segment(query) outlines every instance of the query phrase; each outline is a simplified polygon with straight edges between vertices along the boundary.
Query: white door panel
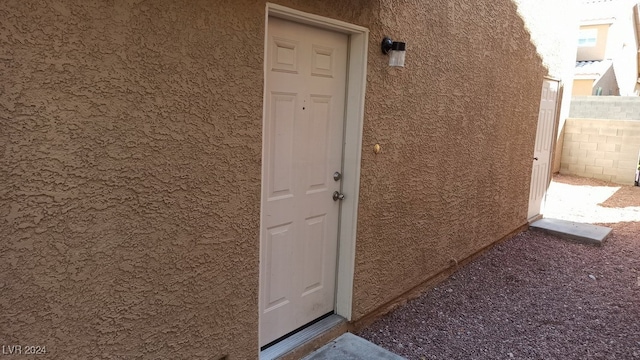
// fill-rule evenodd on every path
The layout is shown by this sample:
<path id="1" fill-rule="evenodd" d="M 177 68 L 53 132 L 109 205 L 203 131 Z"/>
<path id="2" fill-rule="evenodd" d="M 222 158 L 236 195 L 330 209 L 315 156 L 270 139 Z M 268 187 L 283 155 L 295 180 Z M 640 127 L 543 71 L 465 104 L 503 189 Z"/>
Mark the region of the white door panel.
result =
<path id="1" fill-rule="evenodd" d="M 543 200 L 546 193 L 550 174 L 551 154 L 555 122 L 556 106 L 558 90 L 558 82 L 553 80 L 546 79 L 543 83 L 536 136 L 530 190 L 528 217 L 530 219 L 540 214 Z"/>
<path id="2" fill-rule="evenodd" d="M 264 345 L 334 310 L 338 231 L 338 220 L 340 204 L 332 199 L 333 191 L 340 191 L 340 182 L 333 179 L 334 172 L 341 171 L 345 98 L 347 51 L 348 39 L 346 35 L 269 17 L 266 59 L 267 63 L 264 134 L 262 219 L 261 228 L 260 340 L 260 346 Z"/>

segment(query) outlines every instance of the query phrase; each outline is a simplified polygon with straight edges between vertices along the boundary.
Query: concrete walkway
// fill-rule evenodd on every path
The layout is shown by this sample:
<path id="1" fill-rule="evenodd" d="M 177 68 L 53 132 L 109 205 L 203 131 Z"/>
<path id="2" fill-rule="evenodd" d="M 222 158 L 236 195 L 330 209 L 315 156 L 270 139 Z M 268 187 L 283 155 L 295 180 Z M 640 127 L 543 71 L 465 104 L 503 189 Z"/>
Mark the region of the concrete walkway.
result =
<path id="1" fill-rule="evenodd" d="M 544 217 L 547 218 L 559 219 L 582 223 L 589 223 L 612 224 L 622 222 L 636 222 L 640 221 L 640 205 L 632 202 L 623 206 L 601 206 L 610 199 L 615 198 L 618 191 L 621 190 L 621 186 L 600 186 L 596 183 L 588 185 L 575 185 L 568 183 L 559 182 L 554 180 L 550 184 L 544 208 Z M 568 180 L 563 181 L 570 181 L 571 177 L 560 177 Z M 629 195 L 634 196 L 633 194 L 638 192 L 634 191 Z"/>
<path id="2" fill-rule="evenodd" d="M 302 359 L 305 360 L 403 360 L 405 359 L 364 339 L 350 333 L 345 333 L 339 337 Z"/>

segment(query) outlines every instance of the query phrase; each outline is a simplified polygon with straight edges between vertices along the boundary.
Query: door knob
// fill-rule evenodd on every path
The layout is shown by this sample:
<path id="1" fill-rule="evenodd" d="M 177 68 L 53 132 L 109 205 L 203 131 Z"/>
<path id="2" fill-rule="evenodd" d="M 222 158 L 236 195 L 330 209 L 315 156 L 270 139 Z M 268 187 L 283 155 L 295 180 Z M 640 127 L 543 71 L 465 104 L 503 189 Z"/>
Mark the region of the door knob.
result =
<path id="1" fill-rule="evenodd" d="M 344 200 L 345 197 L 344 194 L 341 193 L 337 191 L 335 191 L 332 197 L 334 201 L 343 200 Z"/>
<path id="2" fill-rule="evenodd" d="M 533 159 L 537 161 L 538 159 L 538 157 L 534 157 Z"/>

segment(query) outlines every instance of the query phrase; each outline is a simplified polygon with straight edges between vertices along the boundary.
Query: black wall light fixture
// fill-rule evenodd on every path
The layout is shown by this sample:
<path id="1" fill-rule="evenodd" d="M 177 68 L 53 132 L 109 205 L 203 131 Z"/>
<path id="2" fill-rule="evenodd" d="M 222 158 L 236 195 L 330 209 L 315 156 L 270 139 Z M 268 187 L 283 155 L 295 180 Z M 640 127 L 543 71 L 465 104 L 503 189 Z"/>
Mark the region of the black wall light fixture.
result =
<path id="1" fill-rule="evenodd" d="M 404 42 L 400 42 L 394 41 L 388 37 L 384 37 L 381 44 L 381 47 L 383 54 L 389 54 L 389 66 L 396 67 L 404 67 L 406 50 L 406 45 Z"/>

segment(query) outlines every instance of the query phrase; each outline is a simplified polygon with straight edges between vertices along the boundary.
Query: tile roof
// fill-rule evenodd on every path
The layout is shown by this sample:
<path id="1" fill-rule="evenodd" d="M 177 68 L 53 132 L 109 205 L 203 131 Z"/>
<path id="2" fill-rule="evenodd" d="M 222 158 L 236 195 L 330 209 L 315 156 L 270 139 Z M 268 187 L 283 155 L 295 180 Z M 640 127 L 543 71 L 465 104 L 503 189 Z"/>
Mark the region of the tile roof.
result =
<path id="1" fill-rule="evenodd" d="M 601 61 L 577 61 L 574 70 L 574 75 L 592 75 L 596 77 L 603 75 L 612 65 L 612 60 L 603 60 Z"/>

